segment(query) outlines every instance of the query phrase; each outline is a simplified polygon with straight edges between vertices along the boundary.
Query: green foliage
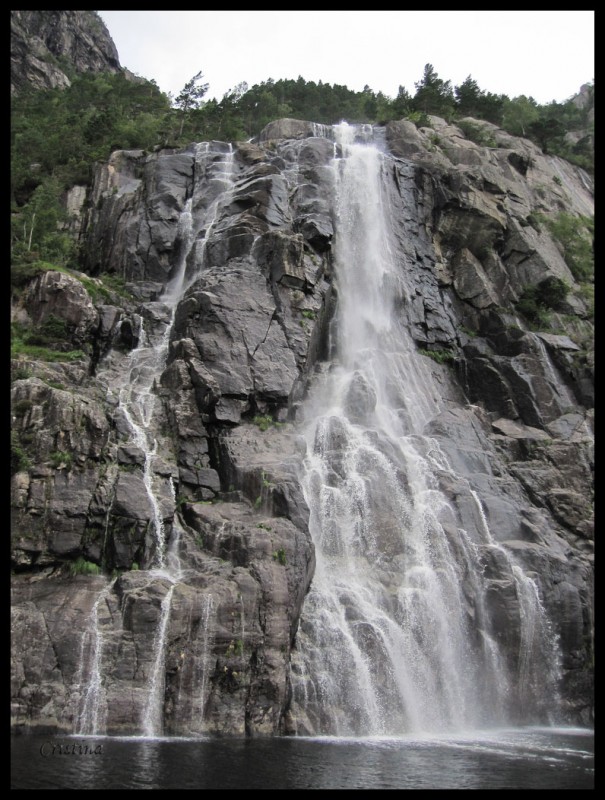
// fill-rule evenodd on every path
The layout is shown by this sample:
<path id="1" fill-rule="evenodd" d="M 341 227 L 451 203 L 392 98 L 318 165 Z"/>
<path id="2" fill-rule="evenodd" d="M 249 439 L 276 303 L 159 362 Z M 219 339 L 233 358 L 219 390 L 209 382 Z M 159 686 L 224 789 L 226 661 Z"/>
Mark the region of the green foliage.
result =
<path id="1" fill-rule="evenodd" d="M 56 362 L 72 362 L 86 357 L 86 354 L 80 350 L 69 350 L 67 351 L 55 349 L 43 345 L 32 343 L 30 339 L 40 340 L 40 337 L 30 333 L 20 325 L 14 323 L 12 327 L 11 350 L 11 358 L 18 359 L 23 356 L 30 358 L 34 360 Z M 61 346 L 61 343 L 58 344 L 46 339 L 46 344 L 57 346 Z"/>
<path id="2" fill-rule="evenodd" d="M 481 90 L 475 80 L 469 75 L 464 82 L 455 88 L 454 92 L 456 100 L 456 114 L 461 117 L 467 116 L 486 120 L 497 125 L 501 122 L 504 99 L 503 95 L 498 96 Z"/>
<path id="3" fill-rule="evenodd" d="M 180 120 L 179 137 L 182 135 L 185 122 L 188 114 L 194 109 L 199 108 L 203 97 L 208 90 L 209 84 L 200 82 L 203 76 L 201 70 L 189 80 L 185 85 L 174 101 L 174 106 L 180 111 Z"/>
<path id="4" fill-rule="evenodd" d="M 18 292 L 31 281 L 36 277 L 49 269 L 52 269 L 52 265 L 37 260 L 32 261 L 20 261 L 11 263 L 11 287 Z"/>
<path id="5" fill-rule="evenodd" d="M 547 308 L 557 310 L 565 300 L 570 289 L 563 280 L 553 276 L 549 276 L 536 286 L 536 299 L 539 304 Z"/>
<path id="6" fill-rule="evenodd" d="M 71 469 L 72 461 L 72 457 L 71 453 L 67 452 L 59 451 L 55 451 L 50 454 L 50 459 L 51 463 L 54 468 L 64 468 Z"/>
<path id="7" fill-rule="evenodd" d="M 537 120 L 539 115 L 538 106 L 536 102 L 532 97 L 528 97 L 521 95 L 511 100 L 506 98 L 503 105 L 503 112 L 501 124 L 503 128 L 514 135 L 524 137 L 528 135 L 531 123 Z"/>
<path id="8" fill-rule="evenodd" d="M 131 571 L 138 571 L 140 568 L 138 563 L 136 562 L 132 562 L 131 567 Z"/>
<path id="9" fill-rule="evenodd" d="M 587 305 L 587 317 L 592 320 L 594 320 L 595 301 L 595 290 L 594 283 L 580 283 L 576 289 L 577 293 Z"/>
<path id="10" fill-rule="evenodd" d="M 31 466 L 31 462 L 26 452 L 23 448 L 16 430 L 11 430 L 11 476 L 19 472 L 28 470 Z"/>
<path id="11" fill-rule="evenodd" d="M 57 271 L 67 275 L 79 281 L 84 287 L 93 301 L 111 304 L 116 302 L 115 294 L 126 299 L 133 297 L 126 288 L 124 278 L 108 273 L 103 274 L 102 278 L 91 278 L 79 272 L 59 264 L 35 258 L 31 260 L 26 258 L 19 260 L 14 260 L 11 266 L 11 288 L 14 295 L 19 296 L 25 286 L 39 275 L 47 271 Z M 55 325 L 55 332 L 59 329 Z M 52 333 L 48 329 L 47 334 Z"/>
<path id="12" fill-rule="evenodd" d="M 301 311 L 302 316 L 307 319 L 311 320 L 315 320 L 316 318 L 316 314 L 315 312 L 311 310 L 306 309 Z"/>
<path id="13" fill-rule="evenodd" d="M 13 257 L 20 261 L 35 254 L 62 266 L 75 266 L 78 256 L 76 245 L 66 226 L 65 191 L 74 185 L 90 185 L 95 160 L 106 160 L 115 149 L 152 149 L 158 147 L 178 147 L 193 141 L 216 139 L 224 141 L 248 140 L 274 119 L 288 116 L 330 125 L 343 120 L 384 124 L 390 120 L 407 118 L 419 127 L 429 127 L 429 113 L 449 119 L 471 115 L 495 123 L 516 135 L 529 136 L 547 152 L 559 155 L 588 170 L 593 168 L 594 129 L 586 109 L 577 108 L 572 101 L 539 106 L 530 96 L 511 98 L 483 91 L 470 75 L 454 91 L 449 80 L 441 79 L 431 64 L 426 64 L 413 96 L 401 85 L 394 100 L 365 86 L 360 93 L 341 85 L 293 79 L 275 81 L 271 79 L 249 87 L 245 82 L 228 91 L 221 100 L 203 100 L 208 88 L 200 71 L 185 85 L 173 103 L 152 80 L 129 81 L 123 74 L 71 74 L 72 85 L 65 89 L 23 91 L 11 99 L 11 243 Z M 585 133 L 579 137 L 565 137 L 568 131 Z M 493 147 L 489 140 L 479 142 Z"/>
<path id="14" fill-rule="evenodd" d="M 83 557 L 79 557 L 76 561 L 70 564 L 70 573 L 72 577 L 79 575 L 97 575 L 101 573 L 101 567 L 93 562 L 87 561 Z"/>
<path id="15" fill-rule="evenodd" d="M 257 415 L 252 419 L 253 424 L 257 426 L 261 431 L 265 431 L 274 424 L 273 418 L 269 415 Z"/>
<path id="16" fill-rule="evenodd" d="M 263 469 L 261 476 L 262 486 L 266 488 L 271 488 L 275 485 L 270 481 L 269 481 Z"/>
<path id="17" fill-rule="evenodd" d="M 12 405 L 11 409 L 14 414 L 18 416 L 23 416 L 32 408 L 33 404 L 31 400 L 26 398 L 16 402 Z"/>
<path id="18" fill-rule="evenodd" d="M 454 92 L 450 81 L 445 81 L 440 78 L 431 64 L 427 63 L 424 68 L 423 78 L 415 83 L 416 93 L 411 104 L 413 110 L 432 115 L 437 115 L 449 120 L 453 114 L 455 106 Z"/>
<path id="19" fill-rule="evenodd" d="M 237 641 L 231 640 L 224 655 L 228 658 L 235 656 L 242 656 L 244 652 L 244 645 L 243 640 L 239 639 Z"/>
<path id="20" fill-rule="evenodd" d="M 446 350 L 438 350 L 420 349 L 419 353 L 430 358 L 436 362 L 441 364 L 450 362 L 454 360 L 455 358 L 454 354 L 450 351 Z"/>
<path id="21" fill-rule="evenodd" d="M 562 248 L 565 260 L 575 279 L 579 281 L 589 281 L 594 279 L 594 254 L 593 250 L 594 220 L 588 217 L 578 217 L 563 212 L 558 215 L 556 219 L 544 218 L 545 224 L 553 237 L 558 241 Z"/>
<path id="22" fill-rule="evenodd" d="M 66 187 L 78 183 L 90 183 L 92 163 L 98 159 L 106 159 L 112 150 L 136 148 L 149 149 L 159 142 L 159 130 L 170 107 L 168 99 L 153 81 L 130 81 L 122 74 L 101 74 L 83 73 L 75 76 L 69 88 L 26 92 L 12 98 L 11 130 L 12 134 L 11 147 L 14 197 L 21 206 L 29 184 L 30 191 L 46 177 L 52 175 Z M 34 173 L 31 164 L 39 164 Z"/>
<path id="23" fill-rule="evenodd" d="M 561 279 L 551 276 L 536 285 L 525 288 L 516 306 L 517 310 L 533 325 L 542 326 L 547 325 L 549 318 L 549 311 L 558 309 L 566 298 L 570 288 Z"/>
<path id="24" fill-rule="evenodd" d="M 398 92 L 397 96 L 391 105 L 391 113 L 394 119 L 406 118 L 412 110 L 412 97 L 401 84 L 398 88 Z"/>
<path id="25" fill-rule="evenodd" d="M 32 370 L 26 366 L 17 366 L 12 370 L 11 377 L 12 381 L 29 379 L 33 374 Z"/>
<path id="26" fill-rule="evenodd" d="M 283 547 L 273 552 L 272 556 L 275 561 L 284 566 L 287 564 L 287 560 L 285 550 Z"/>
<path id="27" fill-rule="evenodd" d="M 461 332 L 472 338 L 476 337 L 477 335 L 477 331 L 471 329 L 466 326 L 462 325 L 460 327 Z"/>
<path id="28" fill-rule="evenodd" d="M 271 531 L 272 529 L 271 527 L 264 523 L 258 523 L 256 527 L 260 529 L 263 529 L 267 531 Z"/>
<path id="29" fill-rule="evenodd" d="M 421 111 L 411 111 L 407 116 L 408 121 L 413 122 L 417 128 L 428 128 L 432 127 L 431 122 L 428 115 Z"/>
<path id="30" fill-rule="evenodd" d="M 73 350 L 65 352 L 50 349 L 46 347 L 26 344 L 19 340 L 11 342 L 11 357 L 16 358 L 24 356 L 33 360 L 51 362 L 74 362 L 86 358 L 86 354 L 81 350 Z"/>
<path id="31" fill-rule="evenodd" d="M 482 126 L 467 119 L 463 119 L 456 123 L 463 132 L 466 138 L 481 146 L 496 147 L 497 144 L 492 134 Z"/>
<path id="32" fill-rule="evenodd" d="M 51 314 L 46 320 L 33 331 L 26 334 L 24 340 L 27 345 L 40 345 L 46 347 L 51 347 L 66 342 L 69 338 L 69 331 L 68 326 L 65 320 Z"/>

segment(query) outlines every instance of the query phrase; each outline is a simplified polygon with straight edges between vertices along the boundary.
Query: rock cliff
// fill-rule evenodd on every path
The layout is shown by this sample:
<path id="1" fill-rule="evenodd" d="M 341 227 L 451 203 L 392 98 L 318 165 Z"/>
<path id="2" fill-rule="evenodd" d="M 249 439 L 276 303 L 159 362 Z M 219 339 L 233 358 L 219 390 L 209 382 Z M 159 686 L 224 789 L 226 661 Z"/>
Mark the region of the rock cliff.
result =
<path id="1" fill-rule="evenodd" d="M 11 15 L 11 92 L 15 93 L 26 87 L 36 89 L 64 88 L 70 85 L 69 74 L 83 72 L 120 72 L 121 68 L 116 48 L 102 19 L 93 11 L 12 10 Z"/>
<path id="2" fill-rule="evenodd" d="M 14 318 L 30 331 L 60 319 L 70 362 L 13 361 L 12 420 L 17 455 L 12 481 L 13 637 L 12 687 L 14 728 L 20 731 L 259 735 L 302 731 L 301 710 L 292 705 L 292 663 L 303 601 L 313 579 L 315 556 L 300 479 L 306 447 L 298 432 L 309 388 L 330 363 L 330 325 L 338 302 L 334 276 L 334 141 L 325 127 L 298 120 L 279 120 L 249 144 L 199 143 L 178 151 L 119 151 L 98 167 L 87 201 L 81 236 L 84 273 L 42 272 L 30 281 L 13 307 Z M 396 245 L 394 257 L 414 287 L 399 312 L 440 387 L 439 409 L 426 428 L 456 470 L 439 475 L 440 486 L 466 531 L 488 523 L 495 539 L 534 576 L 561 649 L 561 719 L 586 724 L 591 720 L 593 507 L 593 329 L 586 300 L 545 220 L 565 213 L 592 216 L 592 182 L 586 173 L 484 122 L 476 122 L 492 145 L 476 145 L 458 127 L 433 116 L 430 129 L 403 120 L 374 131 L 385 148 L 384 182 Z M 514 586 L 494 558 L 488 566 L 492 610 L 503 646 L 511 653 L 519 649 Z M 516 307 L 526 289 L 556 279 L 571 288 L 541 326 L 530 325 Z M 362 413 L 367 397 L 361 387 L 350 403 Z M 124 279 L 120 294 L 107 280 L 108 275 Z"/>

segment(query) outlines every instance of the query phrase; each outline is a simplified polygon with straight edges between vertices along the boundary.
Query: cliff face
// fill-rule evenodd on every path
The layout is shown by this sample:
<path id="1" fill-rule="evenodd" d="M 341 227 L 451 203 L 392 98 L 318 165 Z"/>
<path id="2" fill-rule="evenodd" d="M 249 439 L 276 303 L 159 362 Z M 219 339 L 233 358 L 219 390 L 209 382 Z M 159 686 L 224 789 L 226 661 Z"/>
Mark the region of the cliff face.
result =
<path id="1" fill-rule="evenodd" d="M 80 348 L 71 364 L 21 360 L 13 365 L 13 426 L 23 457 L 13 474 L 13 721 L 20 731 L 273 734 L 311 729 L 309 709 L 292 700 L 292 668 L 303 601 L 313 579 L 315 557 L 301 481 L 306 445 L 300 434 L 308 388 L 320 379 L 330 355 L 329 327 L 338 304 L 334 283 L 334 147 L 328 128 L 297 120 L 281 120 L 266 127 L 256 144 L 200 143 L 179 151 L 119 151 L 97 168 L 81 236 L 87 276 L 48 271 L 32 279 L 13 312 L 25 328 L 60 318 L 68 335 L 65 349 Z M 518 588 L 505 559 L 512 558 L 533 576 L 559 648 L 561 719 L 590 722 L 592 638 L 592 327 L 586 305 L 560 249 L 535 213 L 593 215 L 592 185 L 587 174 L 483 122 L 495 146 L 475 145 L 455 126 L 434 117 L 429 130 L 402 120 L 384 129 L 384 190 L 393 232 L 393 256 L 413 288 L 398 303 L 400 319 L 425 359 L 441 397 L 425 431 L 453 468 L 435 471 L 437 485 L 471 540 L 488 525 L 495 540 L 484 570 L 486 604 L 494 634 L 514 673 L 522 644 Z M 531 330 L 514 309 L 525 288 L 558 278 L 572 288 L 543 330 Z M 372 398 L 362 385 L 352 396 L 352 420 L 367 412 Z M 119 295 L 102 282 L 108 272 L 124 277 L 128 295 Z M 468 588 L 469 616 L 477 618 L 480 608 Z"/>
<path id="2" fill-rule="evenodd" d="M 34 11 L 14 10 L 11 14 L 11 93 L 15 93 L 26 87 L 37 89 L 64 88 L 71 84 L 64 65 L 74 72 L 115 73 L 121 71 L 117 50 L 104 23 L 94 11 L 61 11 L 39 10 Z"/>

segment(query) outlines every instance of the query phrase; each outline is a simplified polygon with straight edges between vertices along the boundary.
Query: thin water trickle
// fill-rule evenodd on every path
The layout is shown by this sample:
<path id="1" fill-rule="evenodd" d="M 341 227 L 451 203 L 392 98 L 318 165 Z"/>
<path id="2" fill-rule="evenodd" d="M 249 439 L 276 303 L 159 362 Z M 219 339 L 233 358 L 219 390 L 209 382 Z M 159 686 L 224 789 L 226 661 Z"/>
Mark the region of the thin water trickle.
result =
<path id="1" fill-rule="evenodd" d="M 161 604 L 160 616 L 156 633 L 153 651 L 155 656 L 151 674 L 148 698 L 144 711 L 142 721 L 142 727 L 144 735 L 154 737 L 162 735 L 163 731 L 163 703 L 165 684 L 165 648 L 166 632 L 170 616 L 172 598 L 175 587 L 173 583 L 168 590 Z"/>
<path id="2" fill-rule="evenodd" d="M 81 647 L 79 672 L 75 682 L 83 694 L 81 703 L 76 718 L 75 732 L 79 735 L 104 734 L 107 709 L 107 702 L 103 680 L 103 667 L 104 629 L 99 619 L 100 608 L 105 604 L 115 582 L 115 578 L 107 584 L 100 592 L 91 611 L 89 624 L 83 634 Z"/>
<path id="3" fill-rule="evenodd" d="M 234 153 L 231 144 L 215 153 L 211 143 L 203 143 L 195 148 L 195 179 L 192 193 L 185 203 L 179 218 L 172 275 L 160 300 L 149 304 L 147 319 L 141 318 L 138 344 L 115 375 L 115 364 L 107 370 L 108 387 L 118 395 L 116 413 L 130 432 L 130 442 L 141 454 L 142 477 L 148 502 L 149 533 L 143 566 L 150 580 L 168 580 L 170 586 L 162 601 L 152 648 L 152 666 L 148 698 L 142 711 L 141 728 L 146 736 L 160 736 L 163 729 L 163 716 L 167 638 L 173 593 L 183 573 L 179 552 L 182 531 L 178 519 L 166 506 L 166 499 L 170 497 L 172 510 L 177 505 L 173 479 L 165 476 L 165 470 L 158 471 L 158 460 L 167 456 L 159 437 L 159 416 L 162 406 L 157 390 L 157 384 L 167 362 L 170 340 L 178 304 L 204 268 L 207 243 L 220 220 L 222 209 L 227 205 L 234 178 Z M 104 639 L 103 627 L 98 611 L 113 586 L 113 582 L 102 590 L 93 607 L 89 629 L 83 639 L 80 675 L 85 701 L 76 721 L 76 733 L 97 734 L 103 732 L 105 721 L 103 708 L 105 701 L 101 668 Z M 211 201 L 206 205 L 195 195 L 198 181 L 203 182 Z M 109 531 L 109 511 L 105 527 L 105 540 Z M 204 684 L 206 669 L 198 677 Z M 99 378 L 105 377 L 101 368 Z"/>

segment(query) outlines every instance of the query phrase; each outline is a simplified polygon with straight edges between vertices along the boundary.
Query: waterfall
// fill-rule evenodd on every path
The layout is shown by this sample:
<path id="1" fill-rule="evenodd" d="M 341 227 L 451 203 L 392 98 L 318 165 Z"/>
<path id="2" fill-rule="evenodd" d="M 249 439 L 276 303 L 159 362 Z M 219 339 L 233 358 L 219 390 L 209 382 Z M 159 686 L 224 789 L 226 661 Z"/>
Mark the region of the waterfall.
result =
<path id="1" fill-rule="evenodd" d="M 209 676 L 212 666 L 212 651 L 213 639 L 212 635 L 213 609 L 213 596 L 209 594 L 203 598 L 202 611 L 195 641 L 195 656 L 193 660 L 193 684 L 198 687 L 191 705 L 190 717 L 192 730 L 199 729 L 203 722 L 209 687 Z"/>
<path id="2" fill-rule="evenodd" d="M 99 619 L 99 610 L 106 602 L 115 582 L 113 579 L 101 590 L 91 610 L 89 622 L 82 638 L 80 657 L 80 663 L 76 683 L 83 695 L 75 726 L 75 734 L 80 735 L 90 735 L 104 733 L 107 708 L 102 669 L 104 640 L 102 626 Z"/>
<path id="3" fill-rule="evenodd" d="M 414 292 L 406 279 L 412 268 L 396 262 L 384 185 L 388 160 L 371 141 L 371 130 L 356 130 L 344 123 L 335 128 L 336 156 L 333 163 L 336 200 L 334 250 L 338 304 L 333 329 L 333 365 L 314 385 L 304 406 L 302 427 L 307 444 L 303 483 L 317 559 L 316 574 L 304 604 L 293 662 L 293 714 L 301 732 L 340 735 L 395 735 L 412 732 L 440 732 L 507 722 L 514 713 L 508 689 L 518 678 L 527 685 L 536 670 L 533 650 L 545 623 L 535 584 L 507 559 L 509 584 L 519 600 L 521 648 L 516 675 L 501 650 L 487 604 L 488 589 L 483 552 L 491 544 L 489 530 L 469 531 L 460 528 L 451 502 L 440 489 L 435 461 L 427 456 L 433 444 L 424 433 L 427 424 L 441 411 L 439 388 L 405 325 L 401 308 L 410 303 Z"/>
<path id="4" fill-rule="evenodd" d="M 144 565 L 151 583 L 155 580 L 168 581 L 170 585 L 161 602 L 153 644 L 147 697 L 141 709 L 141 729 L 145 736 L 157 736 L 163 733 L 167 638 L 174 590 L 184 575 L 178 551 L 183 531 L 176 516 L 171 521 L 170 537 L 166 531 L 167 510 L 163 509 L 161 488 L 167 489 L 174 509 L 176 502 L 174 480 L 156 473 L 157 459 L 165 454 L 159 438 L 161 404 L 156 389 L 168 357 L 170 338 L 179 302 L 205 267 L 206 246 L 220 219 L 221 211 L 229 203 L 229 192 L 233 185 L 234 155 L 232 144 L 202 143 L 195 146 L 194 180 L 191 195 L 186 201 L 178 219 L 174 262 L 169 280 L 160 300 L 146 304 L 146 319 L 140 318 L 140 334 L 137 347 L 130 352 L 124 364 L 116 367 L 111 358 L 99 374 L 117 398 L 116 412 L 130 433 L 129 442 L 141 452 L 143 481 L 148 501 L 149 537 Z M 99 611 L 112 589 L 115 580 L 100 592 L 93 606 L 88 629 L 83 637 L 78 682 L 84 699 L 75 724 L 75 732 L 81 734 L 99 734 L 105 732 L 106 704 L 102 670 L 104 627 Z M 196 694 L 201 715 L 207 690 L 208 656 L 201 644 L 203 668 L 192 679 L 200 684 Z M 210 597 L 203 611 L 200 639 L 208 641 L 208 620 L 212 605 Z M 106 517 L 103 553 L 108 539 L 110 510 Z"/>
<path id="5" fill-rule="evenodd" d="M 155 433 L 156 395 L 156 382 L 163 370 L 167 360 L 170 338 L 178 304 L 197 276 L 195 272 L 187 277 L 188 257 L 196 245 L 202 248 L 195 261 L 203 268 L 206 244 L 219 218 L 220 210 L 228 201 L 228 192 L 233 180 L 233 150 L 230 144 L 227 152 L 216 159 L 210 149 L 210 142 L 196 146 L 196 169 L 205 170 L 209 193 L 216 195 L 209 207 L 194 215 L 194 194 L 187 200 L 178 220 L 176 257 L 171 278 L 159 302 L 147 304 L 153 309 L 153 323 L 147 331 L 143 322 L 139 344 L 129 355 L 126 380 L 122 380 L 119 396 L 119 408 L 131 430 L 133 443 L 144 453 L 143 479 L 150 505 L 153 554 L 148 565 L 174 577 L 175 558 L 173 552 L 170 565 L 166 564 L 166 534 L 159 494 L 155 487 L 154 466 L 157 455 L 158 442 Z"/>
<path id="6" fill-rule="evenodd" d="M 163 712 L 165 684 L 165 655 L 166 633 L 170 616 L 171 604 L 175 583 L 169 589 L 162 601 L 160 615 L 153 648 L 155 656 L 150 681 L 148 700 L 143 713 L 142 726 L 145 735 L 151 737 L 161 735 L 163 731 Z"/>

